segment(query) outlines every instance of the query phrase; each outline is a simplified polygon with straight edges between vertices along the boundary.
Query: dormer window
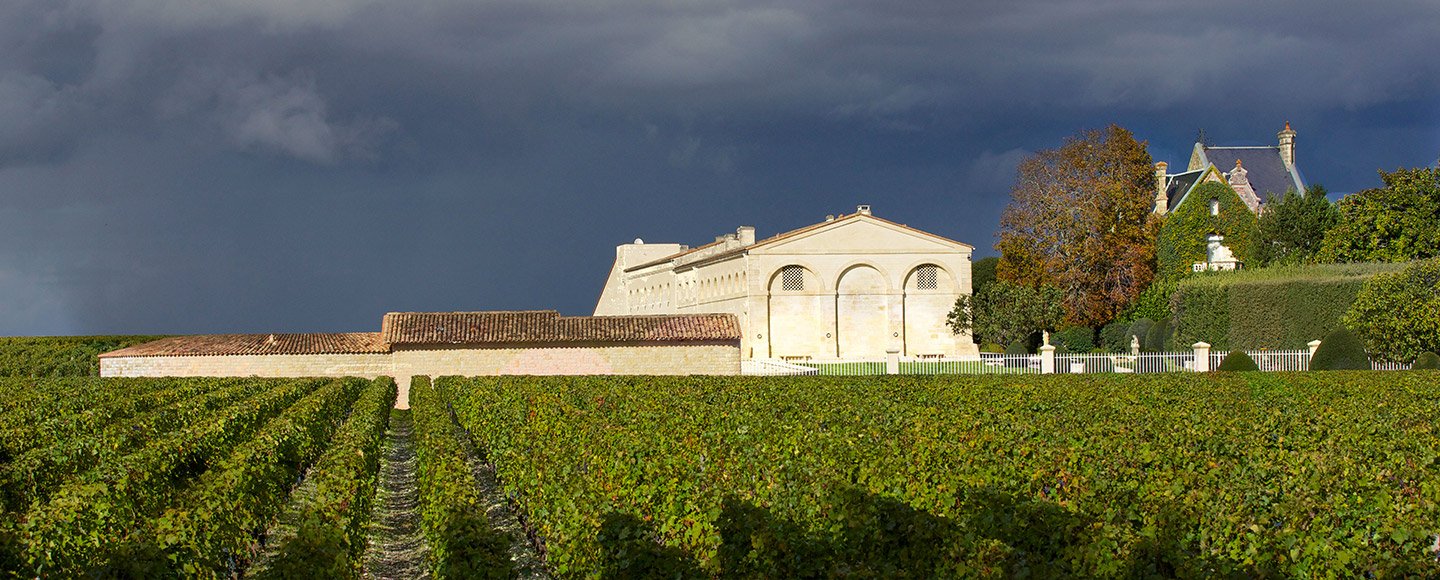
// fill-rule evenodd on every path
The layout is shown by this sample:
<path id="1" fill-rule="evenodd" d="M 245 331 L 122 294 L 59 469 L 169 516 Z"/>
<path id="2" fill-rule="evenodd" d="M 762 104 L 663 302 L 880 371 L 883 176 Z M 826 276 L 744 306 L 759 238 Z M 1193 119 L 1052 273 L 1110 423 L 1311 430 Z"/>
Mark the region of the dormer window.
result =
<path id="1" fill-rule="evenodd" d="M 1209 203 L 1210 213 L 1213 216 L 1218 216 L 1220 212 L 1220 204 L 1217 198 L 1211 198 Z"/>

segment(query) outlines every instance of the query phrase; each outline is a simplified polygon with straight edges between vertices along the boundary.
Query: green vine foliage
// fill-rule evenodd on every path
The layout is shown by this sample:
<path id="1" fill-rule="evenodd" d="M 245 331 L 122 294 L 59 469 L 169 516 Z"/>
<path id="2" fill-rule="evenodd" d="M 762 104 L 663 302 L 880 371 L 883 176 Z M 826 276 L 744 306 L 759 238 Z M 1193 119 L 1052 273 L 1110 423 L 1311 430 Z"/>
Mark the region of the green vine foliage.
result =
<path id="1" fill-rule="evenodd" d="M 0 337 L 0 377 L 28 377 L 99 376 L 98 354 L 164 338 L 159 336 L 125 335 L 119 336 L 6 337 Z"/>
<path id="2" fill-rule="evenodd" d="M 458 420 L 493 462 L 505 494 L 519 503 L 547 548 L 547 559 L 557 577 L 869 578 L 1090 577 L 1268 578 L 1437 577 L 1440 565 L 1430 547 L 1440 529 L 1434 482 L 1440 481 L 1440 441 L 1434 430 L 1435 388 L 1415 373 L 1310 373 L 823 377 L 526 377 L 443 378 Z"/>
<path id="3" fill-rule="evenodd" d="M 1192 190 L 1178 208 L 1164 218 L 1157 243 L 1157 277 L 1171 280 L 1182 278 L 1192 272 L 1193 263 L 1206 261 L 1208 236 L 1218 234 L 1224 237 L 1223 244 L 1230 249 L 1237 259 L 1247 264 L 1251 262 L 1258 237 L 1258 223 L 1255 215 L 1228 184 L 1206 181 Z M 1213 198 L 1219 202 L 1219 216 L 1211 215 L 1210 202 Z"/>

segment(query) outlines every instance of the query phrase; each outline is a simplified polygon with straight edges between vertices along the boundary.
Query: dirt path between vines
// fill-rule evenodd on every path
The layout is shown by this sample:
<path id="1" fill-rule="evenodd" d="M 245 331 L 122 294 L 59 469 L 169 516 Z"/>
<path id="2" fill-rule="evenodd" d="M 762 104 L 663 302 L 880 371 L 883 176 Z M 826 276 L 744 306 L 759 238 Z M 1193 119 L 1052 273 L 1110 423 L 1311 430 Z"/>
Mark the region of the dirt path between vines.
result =
<path id="1" fill-rule="evenodd" d="M 515 571 L 522 580 L 545 580 L 551 577 L 538 550 L 528 537 L 525 529 L 514 508 L 514 504 L 506 498 L 496 476 L 494 466 L 485 460 L 470 436 L 463 436 L 471 444 L 466 447 L 471 451 L 470 464 L 486 507 L 486 514 L 491 527 L 511 536 L 512 540 L 509 551 Z"/>
<path id="2" fill-rule="evenodd" d="M 413 445 L 411 412 L 407 409 L 395 409 L 391 413 L 380 470 L 379 487 L 371 520 L 368 546 L 364 556 L 363 577 L 369 579 L 406 579 L 429 578 L 429 573 L 425 561 L 428 550 L 420 528 L 419 500 L 416 476 L 417 459 Z"/>

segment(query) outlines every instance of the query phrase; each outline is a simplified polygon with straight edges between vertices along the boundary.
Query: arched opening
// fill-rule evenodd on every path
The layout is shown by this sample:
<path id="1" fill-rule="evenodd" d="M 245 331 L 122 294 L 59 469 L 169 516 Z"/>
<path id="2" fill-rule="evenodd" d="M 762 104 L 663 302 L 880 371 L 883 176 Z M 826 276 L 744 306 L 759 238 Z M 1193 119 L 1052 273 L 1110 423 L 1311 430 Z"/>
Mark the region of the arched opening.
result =
<path id="1" fill-rule="evenodd" d="M 768 342 L 769 356 L 778 358 L 799 357 L 834 357 L 833 338 L 833 306 L 830 296 L 825 293 L 819 278 L 812 270 L 800 265 L 787 265 L 772 272 L 767 287 L 767 304 L 768 318 L 764 340 Z"/>
<path id="2" fill-rule="evenodd" d="M 841 276 L 837 285 L 836 300 L 836 313 L 837 355 L 842 358 L 869 358 L 885 356 L 887 347 L 893 342 L 898 342 L 889 330 L 888 289 L 884 275 L 877 269 L 868 265 L 859 265 L 846 270 Z"/>
<path id="3" fill-rule="evenodd" d="M 953 352 L 956 339 L 944 321 L 955 302 L 957 284 L 948 271 L 935 264 L 922 264 L 914 268 L 907 274 L 904 287 L 903 314 L 903 351 L 906 356 L 938 356 Z"/>

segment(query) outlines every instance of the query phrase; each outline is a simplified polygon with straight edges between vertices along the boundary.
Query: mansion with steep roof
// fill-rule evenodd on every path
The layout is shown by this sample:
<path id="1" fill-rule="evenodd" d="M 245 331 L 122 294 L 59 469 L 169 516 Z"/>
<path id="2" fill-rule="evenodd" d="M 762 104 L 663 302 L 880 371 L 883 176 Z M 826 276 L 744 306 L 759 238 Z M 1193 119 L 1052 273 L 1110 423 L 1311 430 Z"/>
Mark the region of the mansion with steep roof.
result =
<path id="1" fill-rule="evenodd" d="M 594 312 L 595 316 L 624 315 L 733 314 L 741 328 L 741 356 L 745 359 L 825 360 L 829 359 L 930 358 L 979 357 L 970 334 L 954 334 L 945 322 L 958 297 L 970 294 L 972 246 L 874 216 L 869 206 L 861 205 L 853 214 L 827 217 L 825 221 L 757 241 L 753 227 L 742 227 L 694 249 L 675 243 L 633 243 L 618 246 L 615 261 Z"/>
<path id="2" fill-rule="evenodd" d="M 1186 170 L 1180 173 L 1168 174 L 1168 164 L 1162 161 L 1155 164 L 1156 192 L 1154 212 L 1161 215 L 1172 212 L 1189 198 L 1189 193 L 1204 182 L 1227 183 L 1254 213 L 1260 213 L 1271 199 L 1283 196 L 1286 191 L 1305 192 L 1305 183 L 1296 165 L 1295 148 L 1296 133 L 1287 122 L 1277 136 L 1277 146 L 1213 146 L 1201 141 L 1194 144 Z"/>

